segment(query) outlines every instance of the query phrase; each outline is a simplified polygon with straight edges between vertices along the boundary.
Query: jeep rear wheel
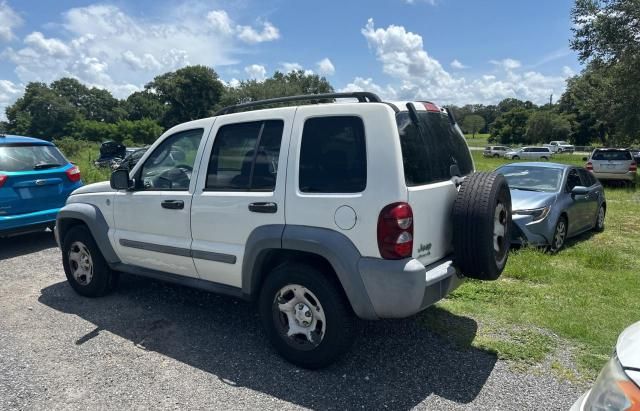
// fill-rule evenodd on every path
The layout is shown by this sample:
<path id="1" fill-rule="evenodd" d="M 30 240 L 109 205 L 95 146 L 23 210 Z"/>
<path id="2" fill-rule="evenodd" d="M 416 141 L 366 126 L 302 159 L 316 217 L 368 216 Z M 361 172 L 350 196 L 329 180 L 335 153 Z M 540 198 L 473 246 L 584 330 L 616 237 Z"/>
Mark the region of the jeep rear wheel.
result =
<path id="1" fill-rule="evenodd" d="M 266 278 L 261 291 L 259 303 L 259 311 L 267 336 L 279 354 L 292 363 L 305 368 L 315 369 L 329 365 L 349 349 L 354 337 L 355 316 L 339 284 L 328 273 L 324 273 L 309 265 L 297 263 L 286 263 L 275 268 Z"/>
<path id="2" fill-rule="evenodd" d="M 475 173 L 465 178 L 458 192 L 454 207 L 453 218 L 453 226 L 454 264 L 465 276 L 482 280 L 496 280 L 502 272 L 506 264 L 510 247 L 511 217 L 511 196 L 506 180 L 501 174 L 493 173 Z"/>
<path id="3" fill-rule="evenodd" d="M 64 238 L 62 245 L 62 251 L 63 267 L 68 281 L 72 288 L 79 294 L 88 297 L 98 297 L 103 296 L 111 292 L 116 285 L 118 280 L 118 273 L 111 270 L 86 226 L 82 225 L 72 227 Z"/>

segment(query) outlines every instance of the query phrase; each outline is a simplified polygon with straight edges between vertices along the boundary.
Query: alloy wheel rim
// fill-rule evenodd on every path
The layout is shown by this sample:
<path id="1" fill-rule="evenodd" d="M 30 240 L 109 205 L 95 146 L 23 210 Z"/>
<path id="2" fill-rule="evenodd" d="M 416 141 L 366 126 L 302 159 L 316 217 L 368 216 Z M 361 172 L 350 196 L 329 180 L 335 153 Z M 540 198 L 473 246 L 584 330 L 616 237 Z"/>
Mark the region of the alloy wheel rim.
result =
<path id="1" fill-rule="evenodd" d="M 299 349 L 308 350 L 318 347 L 324 338 L 326 331 L 326 316 L 323 308 L 315 294 L 305 287 L 298 284 L 290 284 L 281 288 L 276 294 L 273 304 L 273 312 L 278 330 L 283 338 L 291 345 Z"/>
<path id="2" fill-rule="evenodd" d="M 80 241 L 76 241 L 71 245 L 68 256 L 69 265 L 71 269 L 73 277 L 79 284 L 85 286 L 89 284 L 93 277 L 93 263 L 91 255 L 86 245 Z"/>
<path id="3" fill-rule="evenodd" d="M 506 209 L 502 203 L 498 203 L 495 209 L 494 214 L 493 246 L 496 253 L 496 257 L 500 259 L 506 242 L 505 237 L 507 230 L 507 214 Z"/>
<path id="4" fill-rule="evenodd" d="M 604 224 L 605 212 L 604 207 L 601 206 L 599 210 L 598 217 L 598 227 L 602 227 Z"/>
<path id="5" fill-rule="evenodd" d="M 560 248 L 563 244 L 566 236 L 566 225 L 564 221 L 560 221 L 558 224 L 554 238 L 555 246 L 556 250 Z"/>

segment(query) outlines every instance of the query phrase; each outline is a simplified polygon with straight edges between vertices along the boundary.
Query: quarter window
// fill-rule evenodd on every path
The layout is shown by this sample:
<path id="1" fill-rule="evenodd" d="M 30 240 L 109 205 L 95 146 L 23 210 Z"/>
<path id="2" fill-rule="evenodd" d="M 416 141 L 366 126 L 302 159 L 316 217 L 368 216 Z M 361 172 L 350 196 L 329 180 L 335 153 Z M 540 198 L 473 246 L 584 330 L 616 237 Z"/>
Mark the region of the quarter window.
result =
<path id="1" fill-rule="evenodd" d="M 225 191 L 271 191 L 275 189 L 280 148 L 284 125 L 283 120 L 269 120 L 226 125 L 220 128 L 216 136 L 209 163 L 206 184 L 206 190 Z"/>
<path id="2" fill-rule="evenodd" d="M 365 191 L 367 176 L 366 154 L 364 124 L 359 117 L 351 116 L 335 116 L 333 117 L 324 117 L 312 118 L 305 121 L 302 137 L 300 153 L 299 188 L 301 192 L 310 193 L 355 193 Z"/>

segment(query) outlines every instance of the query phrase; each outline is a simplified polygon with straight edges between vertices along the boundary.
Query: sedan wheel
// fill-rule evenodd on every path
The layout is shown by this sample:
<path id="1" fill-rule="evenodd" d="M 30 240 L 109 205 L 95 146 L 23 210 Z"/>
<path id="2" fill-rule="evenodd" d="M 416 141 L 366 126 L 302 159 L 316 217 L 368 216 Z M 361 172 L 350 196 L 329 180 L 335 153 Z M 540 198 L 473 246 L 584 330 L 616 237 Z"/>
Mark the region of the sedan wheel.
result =
<path id="1" fill-rule="evenodd" d="M 606 210 L 604 206 L 605 205 L 600 205 L 596 219 L 596 223 L 594 228 L 595 230 L 600 232 L 604 230 L 605 226 L 605 220 Z"/>
<path id="2" fill-rule="evenodd" d="M 566 239 L 567 233 L 567 225 L 568 227 L 567 221 L 565 217 L 561 217 L 558 222 L 553 236 L 551 245 L 549 247 L 549 251 L 554 253 L 559 251 L 564 245 Z"/>

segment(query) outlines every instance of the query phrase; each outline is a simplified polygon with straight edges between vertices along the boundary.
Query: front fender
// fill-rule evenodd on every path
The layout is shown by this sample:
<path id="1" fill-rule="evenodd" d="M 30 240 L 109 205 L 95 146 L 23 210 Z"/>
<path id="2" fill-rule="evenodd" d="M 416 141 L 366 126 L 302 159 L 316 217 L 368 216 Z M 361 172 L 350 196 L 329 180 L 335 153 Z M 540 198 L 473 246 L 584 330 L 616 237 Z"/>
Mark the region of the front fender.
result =
<path id="1" fill-rule="evenodd" d="M 107 262 L 111 264 L 119 263 L 120 261 L 111 244 L 108 237 L 109 226 L 107 222 L 99 208 L 93 205 L 85 203 L 69 203 L 62 208 L 57 215 L 56 224 L 56 236 L 61 246 L 67 232 L 76 224 L 81 223 L 87 226 L 92 236 Z"/>

